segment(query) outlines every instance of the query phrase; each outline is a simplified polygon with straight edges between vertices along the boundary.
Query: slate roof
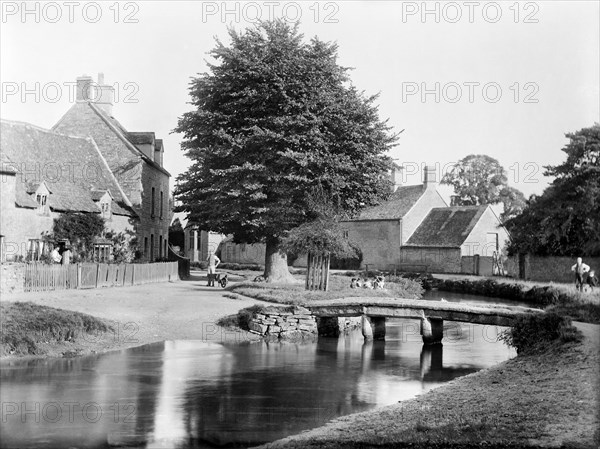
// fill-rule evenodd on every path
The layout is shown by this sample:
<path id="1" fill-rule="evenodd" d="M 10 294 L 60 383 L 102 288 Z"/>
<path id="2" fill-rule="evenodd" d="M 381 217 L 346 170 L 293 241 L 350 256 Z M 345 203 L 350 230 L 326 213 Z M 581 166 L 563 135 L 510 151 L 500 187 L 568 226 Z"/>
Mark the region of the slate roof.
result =
<path id="1" fill-rule="evenodd" d="M 147 163 L 170 177 L 170 173 L 163 167 L 156 163 L 153 158 L 147 156 L 136 145 L 155 142 L 155 132 L 128 132 L 120 122 L 112 116 L 107 114 L 104 110 L 97 106 L 92 102 L 78 102 L 73 105 L 57 123 L 53 126 L 53 130 L 60 128 L 63 121 L 70 123 L 76 122 L 79 120 L 85 121 L 85 108 L 89 108 L 103 120 L 107 124 L 130 151 L 139 156 Z"/>
<path id="2" fill-rule="evenodd" d="M 453 207 L 433 208 L 425 218 L 421 224 L 410 237 L 406 243 L 406 246 L 432 247 L 449 247 L 456 248 L 461 246 L 473 229 L 488 206 L 465 206 Z"/>
<path id="3" fill-rule="evenodd" d="M 395 219 L 402 219 L 406 214 L 422 196 L 425 192 L 425 188 L 423 184 L 411 186 L 401 186 L 393 193 L 387 201 L 379 205 L 363 210 L 355 220 Z"/>
<path id="4" fill-rule="evenodd" d="M 93 199 L 91 190 L 109 190 L 115 201 L 112 210 L 113 214 L 131 216 L 136 215 L 129 205 L 129 201 L 122 193 L 116 180 L 92 140 L 88 139 L 63 135 L 25 123 L 0 120 L 0 151 L 13 162 L 18 171 L 16 201 L 18 205 L 25 207 L 34 207 L 31 200 L 37 205 L 34 198 L 26 193 L 33 193 L 41 183 L 45 182 L 51 193 L 48 198 L 48 205 L 52 210 L 61 211 L 100 212 Z"/>

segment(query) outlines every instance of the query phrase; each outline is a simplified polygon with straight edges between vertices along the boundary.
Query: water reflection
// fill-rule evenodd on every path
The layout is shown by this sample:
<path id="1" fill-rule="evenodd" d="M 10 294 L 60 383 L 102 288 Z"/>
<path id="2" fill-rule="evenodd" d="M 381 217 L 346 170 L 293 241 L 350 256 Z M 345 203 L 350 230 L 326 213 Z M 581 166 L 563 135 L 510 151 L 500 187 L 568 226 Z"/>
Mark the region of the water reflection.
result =
<path id="1" fill-rule="evenodd" d="M 493 331 L 483 332 L 484 326 L 447 323 L 445 345 L 423 346 L 415 321 L 399 320 L 388 323 L 386 341 L 364 342 L 360 331 L 339 339 L 321 338 L 315 343 L 303 344 L 277 343 L 227 344 L 194 341 L 170 341 L 128 350 L 83 358 L 3 363 L 1 373 L 2 421 L 0 425 L 0 447 L 53 447 L 62 446 L 93 447 L 122 446 L 156 448 L 187 447 L 244 446 L 269 441 L 321 425 L 338 416 L 370 409 L 413 397 L 454 378 L 490 366 L 514 356 L 513 352 L 501 343 L 492 341 Z"/>

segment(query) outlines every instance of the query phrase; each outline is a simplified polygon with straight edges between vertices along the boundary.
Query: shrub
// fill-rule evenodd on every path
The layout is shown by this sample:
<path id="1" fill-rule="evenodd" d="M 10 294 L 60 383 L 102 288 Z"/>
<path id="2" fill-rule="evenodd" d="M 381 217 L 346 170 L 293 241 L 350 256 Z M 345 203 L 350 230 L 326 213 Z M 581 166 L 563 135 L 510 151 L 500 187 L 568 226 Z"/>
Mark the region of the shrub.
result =
<path id="1" fill-rule="evenodd" d="M 518 354 L 534 354 L 543 353 L 564 343 L 581 341 L 582 335 L 576 328 L 572 326 L 570 318 L 562 316 L 553 312 L 539 314 L 528 314 L 520 316 L 516 319 L 512 327 L 503 333 L 499 338 L 509 345 L 515 347 Z"/>

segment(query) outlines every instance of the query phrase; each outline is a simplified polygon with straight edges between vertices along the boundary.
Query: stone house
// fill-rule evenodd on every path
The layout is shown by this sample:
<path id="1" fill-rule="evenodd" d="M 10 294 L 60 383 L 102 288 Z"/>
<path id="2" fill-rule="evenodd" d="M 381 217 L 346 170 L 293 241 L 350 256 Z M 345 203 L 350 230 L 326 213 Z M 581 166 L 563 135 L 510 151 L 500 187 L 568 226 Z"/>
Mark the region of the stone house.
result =
<path id="1" fill-rule="evenodd" d="M 25 123 L 0 120 L 1 188 L 1 211 L 0 228 L 2 255 L 1 261 L 20 260 L 36 260 L 49 249 L 42 238 L 43 234 L 51 232 L 54 219 L 64 212 L 99 213 L 105 218 L 107 230 L 117 233 L 133 229 L 138 216 L 107 164 L 94 141 L 90 138 L 66 136 Z M 104 242 L 98 242 L 98 253 Z"/>
<path id="2" fill-rule="evenodd" d="M 167 257 L 169 227 L 171 216 L 171 202 L 169 196 L 169 172 L 163 167 L 164 143 L 151 132 L 128 132 L 114 117 L 112 112 L 114 93 L 113 86 L 105 85 L 101 73 L 95 85 L 89 76 L 77 77 L 77 94 L 75 103 L 50 131 L 28 124 L 2 120 L 1 152 L 2 156 L 2 216 L 0 232 L 2 236 L 3 257 L 7 259 L 32 258 L 44 251 L 41 234 L 51 230 L 54 218 L 62 211 L 100 213 L 107 219 L 107 227 L 117 232 L 132 230 L 137 238 L 142 260 L 149 261 Z M 99 240 L 99 252 L 109 253 L 108 242 Z M 96 95 L 90 94 L 93 86 L 97 89 Z"/>
<path id="3" fill-rule="evenodd" d="M 97 84 L 88 76 L 77 77 L 76 102 L 54 126 L 52 131 L 73 136 L 92 138 L 131 204 L 138 217 L 135 228 L 143 260 L 149 261 L 168 257 L 168 230 L 172 215 L 169 188 L 170 173 L 163 166 L 164 147 L 162 139 L 157 139 L 154 132 L 128 132 L 113 115 L 114 87 L 104 84 L 103 74 L 99 74 Z M 91 92 L 92 86 L 97 89 L 95 96 Z"/>
<path id="4" fill-rule="evenodd" d="M 449 273 L 473 272 L 473 260 L 464 258 L 479 256 L 485 258 L 482 265 L 485 269 L 478 265 L 478 272 L 482 274 L 491 270 L 491 261 L 494 251 L 498 253 L 503 250 L 509 235 L 490 206 L 457 207 L 449 207 L 437 190 L 436 171 L 431 167 L 425 167 L 423 184 L 411 186 L 398 186 L 387 201 L 377 206 L 365 209 L 355 218 L 342 223 L 347 238 L 359 246 L 363 255 L 363 266 L 368 265 L 370 269 L 438 272 Z"/>
<path id="5" fill-rule="evenodd" d="M 183 214 L 178 214 L 184 231 L 184 245 L 181 249 L 184 257 L 189 258 L 191 262 L 202 262 L 207 260 L 209 251 L 216 252 L 221 242 L 226 237 L 221 234 L 214 232 L 201 230 L 198 225 L 188 221 Z"/>

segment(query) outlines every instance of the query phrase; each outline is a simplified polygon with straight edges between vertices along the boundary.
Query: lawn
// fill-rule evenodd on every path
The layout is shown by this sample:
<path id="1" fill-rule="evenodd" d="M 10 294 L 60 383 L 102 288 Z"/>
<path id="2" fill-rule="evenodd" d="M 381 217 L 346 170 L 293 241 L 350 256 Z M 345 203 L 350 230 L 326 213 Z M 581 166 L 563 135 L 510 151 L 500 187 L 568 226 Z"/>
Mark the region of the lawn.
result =
<path id="1" fill-rule="evenodd" d="M 74 341 L 85 334 L 97 334 L 112 331 L 112 327 L 103 321 L 90 315 L 82 313 L 39 305 L 29 302 L 0 303 L 0 356 L 4 357 L 11 355 L 19 356 L 28 355 L 43 355 L 47 353 L 50 346 Z"/>
<path id="2" fill-rule="evenodd" d="M 328 292 L 318 291 L 306 291 L 304 281 L 304 276 L 295 275 L 299 283 L 293 284 L 281 284 L 269 283 L 247 282 L 232 285 L 226 290 L 239 294 L 265 301 L 286 304 L 303 304 L 318 300 L 334 299 L 348 297 L 359 297 L 363 296 L 376 297 L 390 297 L 410 299 L 418 299 L 422 297 L 423 289 L 418 281 L 407 279 L 400 279 L 396 282 L 387 282 L 384 289 L 350 288 L 350 278 L 342 275 L 331 275 L 329 281 L 329 288 Z"/>

